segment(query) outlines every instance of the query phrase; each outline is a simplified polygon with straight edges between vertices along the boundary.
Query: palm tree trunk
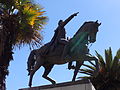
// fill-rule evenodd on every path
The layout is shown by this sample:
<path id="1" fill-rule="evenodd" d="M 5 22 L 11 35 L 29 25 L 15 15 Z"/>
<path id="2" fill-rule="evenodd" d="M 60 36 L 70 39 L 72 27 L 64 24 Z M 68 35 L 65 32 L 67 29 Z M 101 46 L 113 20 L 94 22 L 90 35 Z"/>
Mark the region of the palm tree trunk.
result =
<path id="1" fill-rule="evenodd" d="M 4 43 L 4 49 L 0 57 L 0 90 L 6 90 L 6 85 L 5 81 L 6 77 L 8 74 L 8 67 L 10 62 L 13 58 L 12 53 L 13 55 L 12 49 L 12 45 L 10 45 L 10 42 L 8 45 L 9 40 L 5 40 L 8 41 Z"/>
<path id="2" fill-rule="evenodd" d="M 0 68 L 0 90 L 6 90 L 6 86 L 5 79 L 6 75 L 4 74 L 6 73 L 4 67 L 2 65 Z"/>
<path id="3" fill-rule="evenodd" d="M 12 50 L 13 35 L 13 32 L 8 29 L 13 29 L 8 26 L 12 26 L 14 25 L 9 25 L 11 24 L 7 21 L 6 23 L 6 20 L 1 20 L 5 22 L 3 22 L 3 27 L 4 28 L 0 29 L 0 50 L 1 48 L 0 57 L 0 90 L 6 90 L 6 84 L 5 79 L 6 81 L 6 77 L 8 74 L 8 67 L 11 60 L 13 60 L 13 55 L 12 57 L 13 51 L 12 53 L 13 48 Z"/>

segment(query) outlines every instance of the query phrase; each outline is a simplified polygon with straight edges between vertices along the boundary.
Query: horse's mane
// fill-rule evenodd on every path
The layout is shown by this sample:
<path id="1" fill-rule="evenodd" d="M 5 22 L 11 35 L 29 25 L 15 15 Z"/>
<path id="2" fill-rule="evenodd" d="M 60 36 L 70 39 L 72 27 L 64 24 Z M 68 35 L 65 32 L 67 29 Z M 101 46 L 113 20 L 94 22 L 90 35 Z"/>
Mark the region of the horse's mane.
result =
<path id="1" fill-rule="evenodd" d="M 85 32 L 86 31 L 86 27 L 89 27 L 87 26 L 91 24 L 89 23 L 95 23 L 92 21 L 88 21 L 90 22 L 84 22 L 83 24 L 78 30 L 73 37 L 74 37 L 80 32 Z"/>
<path id="2" fill-rule="evenodd" d="M 73 37 L 77 35 L 78 33 L 83 31 L 83 27 L 85 26 L 86 22 L 78 29 L 78 30 Z"/>

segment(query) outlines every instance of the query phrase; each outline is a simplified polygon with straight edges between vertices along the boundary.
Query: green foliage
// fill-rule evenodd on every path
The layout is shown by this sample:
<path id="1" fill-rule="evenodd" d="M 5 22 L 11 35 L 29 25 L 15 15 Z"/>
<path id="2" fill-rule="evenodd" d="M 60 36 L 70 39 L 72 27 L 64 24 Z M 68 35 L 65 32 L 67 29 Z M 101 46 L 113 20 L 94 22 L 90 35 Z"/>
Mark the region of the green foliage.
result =
<path id="1" fill-rule="evenodd" d="M 83 65 L 87 67 L 87 69 L 82 69 L 79 71 L 85 74 L 90 76 L 80 77 L 81 78 L 86 78 L 90 79 L 92 83 L 95 87 L 97 90 L 101 90 L 103 89 L 99 89 L 108 85 L 109 86 L 114 86 L 118 87 L 120 85 L 118 85 L 120 81 L 120 60 L 119 62 L 120 58 L 120 49 L 119 49 L 114 57 L 113 59 L 113 57 L 111 48 L 110 48 L 106 50 L 105 51 L 105 58 L 101 57 L 103 56 L 101 55 L 96 51 L 96 55 L 98 59 L 99 65 L 99 70 L 96 70 L 98 69 L 94 66 L 88 65 Z M 105 90 L 104 88 L 103 90 Z"/>
<path id="2" fill-rule="evenodd" d="M 42 8 L 38 5 L 33 3 L 32 1 L 28 0 L 0 0 L 0 9 L 3 13 L 2 16 L 4 20 L 5 21 L 11 23 L 11 21 L 14 27 L 6 27 L 11 31 L 9 32 L 13 32 L 10 34 L 15 34 L 10 36 L 14 36 L 13 39 L 15 41 L 12 41 L 13 45 L 13 46 L 17 46 L 21 47 L 21 45 L 28 44 L 32 46 L 37 45 L 39 44 L 37 43 L 41 43 L 42 37 L 42 35 L 40 33 L 43 28 L 43 27 L 46 23 L 47 17 L 42 15 L 46 12 L 41 10 L 43 10 L 43 8 Z"/>

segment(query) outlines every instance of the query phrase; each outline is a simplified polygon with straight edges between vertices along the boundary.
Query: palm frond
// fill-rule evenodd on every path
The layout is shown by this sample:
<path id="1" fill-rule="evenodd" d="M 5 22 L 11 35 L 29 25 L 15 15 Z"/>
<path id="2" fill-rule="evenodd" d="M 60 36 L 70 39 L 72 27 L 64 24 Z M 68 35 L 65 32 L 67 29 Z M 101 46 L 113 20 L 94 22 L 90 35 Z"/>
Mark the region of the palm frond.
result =
<path id="1" fill-rule="evenodd" d="M 118 58 L 119 60 L 120 58 L 120 49 L 119 49 L 116 54 L 116 55 Z"/>
<path id="2" fill-rule="evenodd" d="M 112 62 L 112 51 L 110 47 L 108 50 L 105 50 L 105 57 L 106 65 L 105 65 L 108 72 L 110 70 Z"/>
<path id="3" fill-rule="evenodd" d="M 82 65 L 85 66 L 91 69 L 92 70 L 96 70 L 96 68 L 92 66 L 84 64 Z"/>
<path id="4" fill-rule="evenodd" d="M 85 79 L 87 78 L 88 79 L 93 78 L 90 76 L 80 76 L 82 77 L 78 77 L 77 79 L 82 79 L 80 78 Z"/>
<path id="5" fill-rule="evenodd" d="M 111 68 L 111 72 L 113 72 L 113 73 L 118 71 L 119 64 L 119 60 L 118 57 L 115 56 L 113 61 L 112 64 Z"/>
<path id="6" fill-rule="evenodd" d="M 105 62 L 102 56 L 96 51 L 95 50 L 96 54 L 96 55 L 99 61 L 100 66 L 105 69 Z"/>
<path id="7" fill-rule="evenodd" d="M 3 13 L 4 14 L 3 18 L 4 16 L 4 21 L 8 23 L 8 21 L 10 25 L 11 23 L 12 28 L 10 27 L 6 27 L 10 29 L 11 34 L 15 34 L 10 36 L 15 36 L 12 38 L 14 38 L 12 42 L 13 43 L 13 47 L 17 46 L 20 47 L 24 45 L 37 46 L 41 44 L 42 40 L 43 39 L 41 30 L 42 30 L 47 21 L 47 17 L 45 16 L 43 16 L 45 12 L 41 6 L 40 8 L 40 5 L 35 4 L 30 1 L 32 0 L 0 0 L 0 9 Z M 10 1 L 10 3 L 7 2 Z M 16 14 L 15 12 L 16 10 Z"/>
<path id="8" fill-rule="evenodd" d="M 82 71 L 93 74 L 95 72 L 93 70 L 87 69 L 80 69 L 80 73 Z"/>
<path id="9" fill-rule="evenodd" d="M 81 73 L 92 76 L 94 75 L 90 73 L 85 71 L 79 71 L 79 73 Z"/>
<path id="10" fill-rule="evenodd" d="M 16 41 L 17 41 L 16 44 L 16 45 L 27 44 L 34 46 L 35 44 L 35 46 L 40 43 L 41 43 L 42 39 L 42 34 L 40 34 L 40 33 L 43 28 L 43 27 L 46 23 L 47 17 L 42 15 L 46 12 L 41 10 L 43 10 L 43 8 L 39 7 L 38 6 L 38 5 L 32 3 L 28 0 L 16 0 L 15 6 L 18 10 L 19 21 L 19 25 L 18 30 L 19 30 L 19 34 Z"/>

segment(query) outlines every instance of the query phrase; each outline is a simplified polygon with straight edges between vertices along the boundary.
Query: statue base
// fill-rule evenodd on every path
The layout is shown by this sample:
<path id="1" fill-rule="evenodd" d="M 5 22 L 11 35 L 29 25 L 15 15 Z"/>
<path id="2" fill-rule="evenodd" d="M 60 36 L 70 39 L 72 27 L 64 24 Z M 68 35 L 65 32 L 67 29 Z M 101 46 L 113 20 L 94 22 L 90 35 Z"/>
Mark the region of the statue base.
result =
<path id="1" fill-rule="evenodd" d="M 69 82 L 59 83 L 55 85 L 47 85 L 39 86 L 28 88 L 18 89 L 21 90 L 95 90 L 91 83 L 87 80 L 80 80 L 73 82 Z"/>

